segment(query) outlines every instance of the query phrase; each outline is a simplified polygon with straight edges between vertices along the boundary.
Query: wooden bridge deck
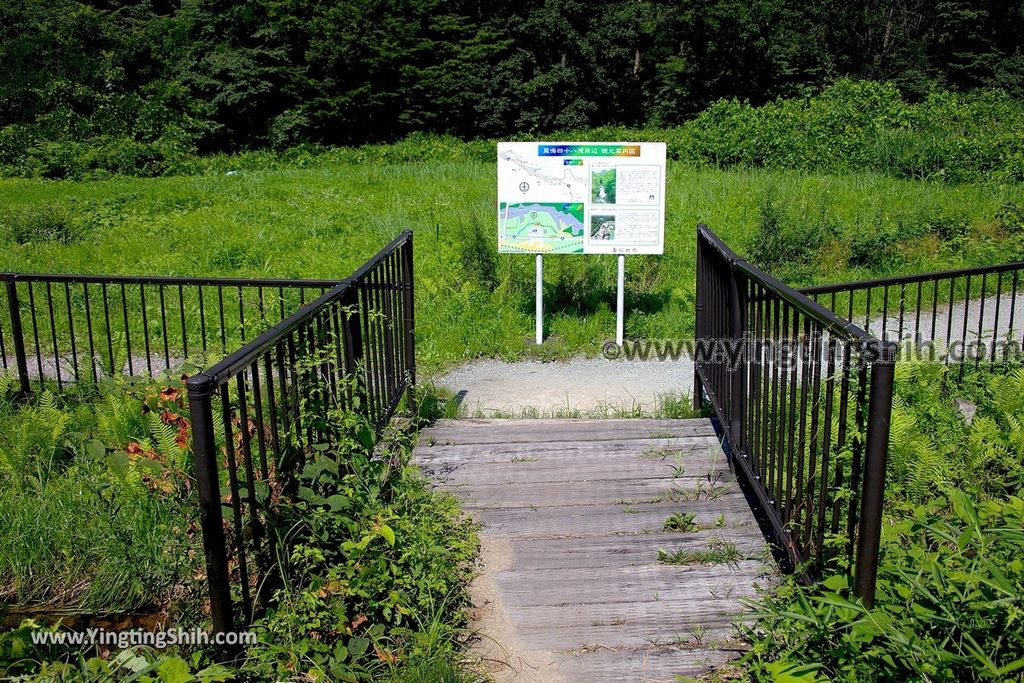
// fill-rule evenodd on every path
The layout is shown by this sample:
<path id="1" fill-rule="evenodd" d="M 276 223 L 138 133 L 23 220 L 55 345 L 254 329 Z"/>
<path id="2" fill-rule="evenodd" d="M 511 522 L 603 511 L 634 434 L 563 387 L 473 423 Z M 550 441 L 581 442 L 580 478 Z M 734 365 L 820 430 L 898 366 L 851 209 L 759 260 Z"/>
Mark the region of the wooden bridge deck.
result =
<path id="1" fill-rule="evenodd" d="M 483 567 L 475 592 L 482 655 L 498 681 L 675 681 L 679 675 L 695 675 L 729 661 L 741 651 L 734 624 L 743 617 L 742 598 L 754 596 L 756 583 L 767 584 L 773 571 L 763 538 L 708 420 L 518 420 L 474 419 L 442 421 L 423 432 L 413 455 L 427 476 L 459 498 L 467 511 L 482 523 Z M 692 513 L 695 530 L 665 531 L 665 521 L 674 513 Z M 678 554 L 675 564 L 658 559 L 661 551 Z"/>

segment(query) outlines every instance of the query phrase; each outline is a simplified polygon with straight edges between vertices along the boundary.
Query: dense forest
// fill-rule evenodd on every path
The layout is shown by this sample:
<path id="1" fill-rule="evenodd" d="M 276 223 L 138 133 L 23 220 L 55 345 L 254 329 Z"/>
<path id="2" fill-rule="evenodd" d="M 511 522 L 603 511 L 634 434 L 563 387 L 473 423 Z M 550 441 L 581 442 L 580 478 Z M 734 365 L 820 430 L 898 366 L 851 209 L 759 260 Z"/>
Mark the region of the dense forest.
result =
<path id="1" fill-rule="evenodd" d="M 721 98 L 737 98 L 757 104 L 778 98 L 809 96 L 842 77 L 892 81 L 910 101 L 936 89 L 1002 88 L 1014 96 L 1024 95 L 1024 3 L 1020 0 L 720 0 L 671 2 L 656 0 L 529 0 L 514 3 L 491 0 L 249 0 L 238 2 L 223 0 L 8 0 L 0 5 L 0 162 L 33 145 L 119 141 L 201 152 L 309 143 L 348 144 L 396 139 L 417 130 L 472 138 L 615 125 L 664 127 L 679 124 Z"/>

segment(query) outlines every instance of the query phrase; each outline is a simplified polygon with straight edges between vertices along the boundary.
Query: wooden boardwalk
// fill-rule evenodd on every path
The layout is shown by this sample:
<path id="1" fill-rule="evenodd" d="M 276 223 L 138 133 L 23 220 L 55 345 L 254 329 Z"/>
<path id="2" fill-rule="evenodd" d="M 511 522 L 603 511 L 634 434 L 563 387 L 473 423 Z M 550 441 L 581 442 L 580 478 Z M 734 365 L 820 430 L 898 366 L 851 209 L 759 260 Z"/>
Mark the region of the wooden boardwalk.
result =
<path id="1" fill-rule="evenodd" d="M 742 598 L 754 596 L 756 584 L 767 584 L 773 571 L 763 538 L 708 420 L 609 419 L 605 420 L 520 420 L 472 419 L 442 421 L 423 432 L 413 455 L 427 476 L 459 498 L 467 511 L 482 524 L 482 574 L 474 590 L 482 655 L 498 681 L 675 681 L 679 675 L 695 675 L 729 661 L 741 651 L 734 624 L 743 614 Z M 666 520 L 678 513 L 680 530 L 665 530 Z"/>

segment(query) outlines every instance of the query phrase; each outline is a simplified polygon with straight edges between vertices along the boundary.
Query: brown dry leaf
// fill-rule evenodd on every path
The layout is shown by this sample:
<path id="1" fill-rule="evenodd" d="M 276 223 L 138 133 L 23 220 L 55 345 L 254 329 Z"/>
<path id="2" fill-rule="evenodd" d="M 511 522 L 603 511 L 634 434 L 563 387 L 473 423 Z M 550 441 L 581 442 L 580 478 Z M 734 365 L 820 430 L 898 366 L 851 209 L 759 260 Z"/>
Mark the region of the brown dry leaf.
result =
<path id="1" fill-rule="evenodd" d="M 397 661 L 397 656 L 389 651 L 382 648 L 375 643 L 374 648 L 376 654 L 380 660 L 390 664 L 395 664 Z"/>

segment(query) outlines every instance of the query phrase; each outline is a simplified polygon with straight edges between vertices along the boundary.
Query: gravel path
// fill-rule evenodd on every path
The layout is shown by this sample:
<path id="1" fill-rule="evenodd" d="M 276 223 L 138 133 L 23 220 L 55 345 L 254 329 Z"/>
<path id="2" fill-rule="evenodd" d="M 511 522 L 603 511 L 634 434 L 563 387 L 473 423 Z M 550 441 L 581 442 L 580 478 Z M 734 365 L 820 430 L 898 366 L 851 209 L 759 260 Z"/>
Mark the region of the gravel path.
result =
<path id="1" fill-rule="evenodd" d="M 691 359 L 682 357 L 675 361 L 634 361 L 599 358 L 575 358 L 568 361 L 543 362 L 534 360 L 515 362 L 480 360 L 456 368 L 435 380 L 435 384 L 455 393 L 469 416 L 569 416 L 577 414 L 618 415 L 629 413 L 653 414 L 666 397 L 690 397 L 693 385 L 693 364 Z"/>

